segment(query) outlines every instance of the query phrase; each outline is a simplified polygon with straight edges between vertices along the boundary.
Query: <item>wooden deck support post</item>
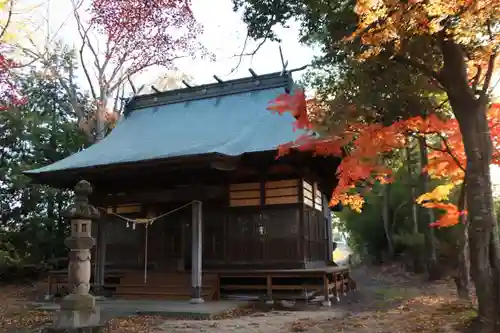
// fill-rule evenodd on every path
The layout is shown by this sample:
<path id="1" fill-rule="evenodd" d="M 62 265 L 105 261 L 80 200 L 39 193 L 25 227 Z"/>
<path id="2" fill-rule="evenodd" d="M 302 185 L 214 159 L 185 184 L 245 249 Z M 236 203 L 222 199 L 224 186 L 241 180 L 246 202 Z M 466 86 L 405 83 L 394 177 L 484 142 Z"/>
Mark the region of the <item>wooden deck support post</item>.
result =
<path id="1" fill-rule="evenodd" d="M 323 281 L 324 287 L 323 286 L 324 292 L 324 300 L 322 304 L 324 306 L 331 306 L 332 304 L 330 300 L 330 296 L 329 283 L 328 274 L 325 273 L 323 277 Z"/>
<path id="2" fill-rule="evenodd" d="M 267 297 L 266 304 L 272 305 L 274 302 L 272 292 L 272 277 L 271 275 L 267 275 L 266 278 L 266 293 Z"/>
<path id="3" fill-rule="evenodd" d="M 192 297 L 190 302 L 196 304 L 203 303 L 204 301 L 201 295 L 202 281 L 202 201 L 194 201 L 192 205 L 192 263 L 191 267 L 192 283 Z"/>

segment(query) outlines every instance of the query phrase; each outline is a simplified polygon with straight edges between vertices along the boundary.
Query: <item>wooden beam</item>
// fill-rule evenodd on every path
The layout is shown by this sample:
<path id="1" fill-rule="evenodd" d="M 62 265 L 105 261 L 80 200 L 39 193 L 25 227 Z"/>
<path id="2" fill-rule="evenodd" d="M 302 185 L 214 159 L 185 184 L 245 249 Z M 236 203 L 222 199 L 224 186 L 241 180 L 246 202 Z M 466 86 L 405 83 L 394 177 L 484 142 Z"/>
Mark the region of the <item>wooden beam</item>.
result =
<path id="1" fill-rule="evenodd" d="M 220 198 L 223 199 L 226 191 L 223 185 L 219 186 L 201 186 L 181 188 L 169 190 L 153 190 L 128 193 L 124 195 L 114 195 L 103 197 L 101 196 L 99 205 L 104 205 L 108 206 L 117 205 L 123 205 L 140 202 L 141 203 L 160 203 L 178 201 L 186 201 L 193 200 L 197 198 L 201 200 L 207 200 Z"/>

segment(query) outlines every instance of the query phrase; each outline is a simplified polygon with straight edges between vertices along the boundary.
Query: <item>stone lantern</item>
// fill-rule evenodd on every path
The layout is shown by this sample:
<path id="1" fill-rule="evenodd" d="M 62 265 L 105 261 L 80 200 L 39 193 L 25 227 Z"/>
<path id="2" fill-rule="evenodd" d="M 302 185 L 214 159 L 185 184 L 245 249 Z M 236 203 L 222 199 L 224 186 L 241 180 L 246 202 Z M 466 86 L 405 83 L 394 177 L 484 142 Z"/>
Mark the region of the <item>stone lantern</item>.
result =
<path id="1" fill-rule="evenodd" d="M 91 258 L 90 249 L 94 246 L 95 241 L 91 236 L 91 226 L 92 220 L 98 218 L 99 214 L 96 208 L 89 204 L 88 196 L 92 193 L 91 185 L 86 181 L 82 180 L 74 187 L 75 197 L 75 201 L 73 205 L 66 214 L 70 220 L 71 226 L 71 235 L 65 240 L 65 244 L 69 249 L 69 257 L 68 278 L 70 294 L 63 298 L 60 308 L 60 311 L 56 313 L 52 327 L 49 331 L 56 332 L 79 332 L 83 329 L 88 329 L 93 332 L 99 331 L 100 325 L 100 312 L 95 303 L 95 297 L 88 293 L 90 289 L 91 267 Z"/>

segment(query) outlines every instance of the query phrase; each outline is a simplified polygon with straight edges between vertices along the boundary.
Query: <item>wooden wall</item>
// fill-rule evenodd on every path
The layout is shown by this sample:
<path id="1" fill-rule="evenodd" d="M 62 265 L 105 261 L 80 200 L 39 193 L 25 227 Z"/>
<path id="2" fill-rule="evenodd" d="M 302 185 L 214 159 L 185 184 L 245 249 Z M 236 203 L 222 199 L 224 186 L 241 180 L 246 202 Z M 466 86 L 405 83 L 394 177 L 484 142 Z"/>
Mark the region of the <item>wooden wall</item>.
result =
<path id="1" fill-rule="evenodd" d="M 303 235 L 304 245 L 304 256 L 307 261 L 318 261 L 325 260 L 326 248 L 327 244 L 326 243 L 327 238 L 326 235 L 326 222 L 323 213 L 317 210 L 308 207 L 304 207 L 303 213 L 304 229 Z"/>
<path id="2" fill-rule="evenodd" d="M 143 261 L 140 255 L 141 251 L 141 247 L 140 230 L 134 230 L 130 227 L 127 227 L 126 222 L 118 218 L 106 216 L 106 217 L 95 223 L 99 223 L 99 227 L 104 228 L 105 232 L 106 248 L 106 266 L 110 268 L 134 268 L 139 267 Z M 92 254 L 93 262 L 95 259 L 95 249 Z M 94 237 L 96 237 L 95 231 L 93 231 Z"/>
<path id="3" fill-rule="evenodd" d="M 203 201 L 203 264 L 205 268 L 298 268 L 305 267 L 308 261 L 326 261 L 326 227 L 321 195 L 316 183 L 297 179 L 279 180 L 226 184 L 225 191 L 219 191 L 221 195 Z M 178 212 L 156 221 L 148 228 L 148 262 L 150 266 L 160 270 L 169 270 L 190 269 L 191 253 L 191 208 L 187 207 Z M 139 225 L 137 230 L 116 230 L 112 232 L 121 235 L 108 244 L 107 262 L 127 264 L 134 261 L 141 268 L 144 264 L 144 253 L 145 231 L 144 226 Z M 144 202 L 138 210 L 130 205 L 120 207 L 115 205 L 111 209 L 120 214 L 145 214 L 144 210 L 150 210 L 152 205 Z M 153 203 L 156 216 L 189 202 L 185 200 L 181 202 Z M 124 253 L 133 259 L 124 259 Z M 121 225 L 125 227 L 125 222 L 121 221 Z"/>
<path id="4" fill-rule="evenodd" d="M 267 181 L 261 182 L 230 184 L 229 189 L 229 207 L 236 207 L 259 206 L 265 206 L 289 204 L 297 204 L 301 203 L 323 212 L 322 201 L 322 194 L 316 182 L 311 183 L 300 179 L 286 179 L 288 180 Z"/>
<path id="5" fill-rule="evenodd" d="M 226 254 L 225 264 L 233 266 L 238 265 L 258 265 L 268 267 L 300 267 L 306 265 L 306 261 L 326 261 L 326 223 L 323 212 L 322 194 L 316 182 L 308 182 L 301 179 L 287 179 L 282 180 L 232 184 L 229 187 L 229 210 L 227 218 L 226 237 Z"/>
<path id="6" fill-rule="evenodd" d="M 259 210 L 248 208 L 232 208 L 229 212 L 227 223 L 227 251 L 226 264 L 233 266 L 240 265 L 266 266 L 267 267 L 284 265 L 288 263 L 294 263 L 301 262 L 298 243 L 299 237 L 299 215 L 300 211 L 298 206 L 289 206 L 285 207 L 264 207 Z"/>

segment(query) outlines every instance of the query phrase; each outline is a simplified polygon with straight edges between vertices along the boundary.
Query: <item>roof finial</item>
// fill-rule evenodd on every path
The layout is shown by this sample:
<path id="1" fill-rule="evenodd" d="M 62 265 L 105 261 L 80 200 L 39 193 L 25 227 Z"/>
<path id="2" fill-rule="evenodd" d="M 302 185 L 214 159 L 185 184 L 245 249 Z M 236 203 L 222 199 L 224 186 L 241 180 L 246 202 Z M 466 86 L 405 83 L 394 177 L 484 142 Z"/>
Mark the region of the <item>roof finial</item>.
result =
<path id="1" fill-rule="evenodd" d="M 218 75 L 213 75 L 213 78 L 219 83 L 223 83 L 224 81 L 217 76 Z"/>
<path id="2" fill-rule="evenodd" d="M 192 88 L 192 86 L 188 83 L 187 82 L 187 81 L 183 79 L 181 82 L 188 88 Z"/>
<path id="3" fill-rule="evenodd" d="M 249 68 L 248 70 L 253 77 L 257 77 L 258 76 L 252 68 Z"/>
<path id="4" fill-rule="evenodd" d="M 282 65 L 282 68 L 281 75 L 284 75 L 286 73 L 286 69 L 288 65 L 288 60 L 286 61 L 285 62 L 283 54 L 282 49 L 280 44 L 279 47 L 279 52 Z"/>

